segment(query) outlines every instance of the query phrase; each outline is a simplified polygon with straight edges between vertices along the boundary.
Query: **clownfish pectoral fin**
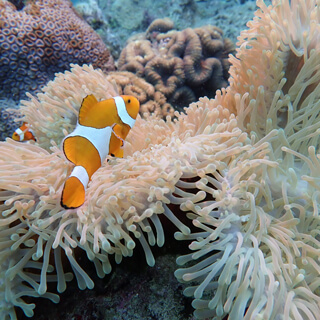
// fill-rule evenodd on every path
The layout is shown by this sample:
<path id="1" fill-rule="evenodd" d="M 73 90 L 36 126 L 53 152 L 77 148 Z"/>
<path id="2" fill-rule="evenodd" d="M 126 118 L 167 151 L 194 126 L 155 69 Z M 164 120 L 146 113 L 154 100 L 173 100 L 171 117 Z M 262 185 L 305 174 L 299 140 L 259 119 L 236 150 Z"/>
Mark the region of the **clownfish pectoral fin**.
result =
<path id="1" fill-rule="evenodd" d="M 109 154 L 115 156 L 113 157 L 123 158 L 124 151 L 123 153 L 123 151 L 124 139 L 122 138 L 123 134 L 122 130 L 122 126 L 116 124 L 116 125 L 113 126 L 112 131 L 113 131 L 111 136 L 109 150 Z"/>
<path id="2" fill-rule="evenodd" d="M 94 95 L 91 94 L 91 95 L 86 96 L 83 100 L 81 106 L 79 110 L 79 116 L 78 120 L 79 124 L 84 125 L 86 124 L 84 122 L 88 115 L 88 113 L 92 107 L 93 106 L 97 104 L 98 102 Z"/>
<path id="3" fill-rule="evenodd" d="M 62 192 L 61 201 L 61 206 L 65 208 L 66 209 L 72 209 L 80 207 L 84 202 L 85 200 L 85 189 L 83 185 L 80 180 L 76 177 L 74 176 L 70 176 L 66 181 Z"/>
<path id="4" fill-rule="evenodd" d="M 112 130 L 116 137 L 122 141 L 123 142 L 127 135 L 130 129 L 127 127 L 129 126 L 116 124 L 112 127 Z M 121 144 L 123 145 L 123 143 Z"/>
<path id="5" fill-rule="evenodd" d="M 112 155 L 115 157 L 119 158 L 123 158 L 124 153 L 123 148 L 118 148 L 117 151 L 116 149 Z"/>

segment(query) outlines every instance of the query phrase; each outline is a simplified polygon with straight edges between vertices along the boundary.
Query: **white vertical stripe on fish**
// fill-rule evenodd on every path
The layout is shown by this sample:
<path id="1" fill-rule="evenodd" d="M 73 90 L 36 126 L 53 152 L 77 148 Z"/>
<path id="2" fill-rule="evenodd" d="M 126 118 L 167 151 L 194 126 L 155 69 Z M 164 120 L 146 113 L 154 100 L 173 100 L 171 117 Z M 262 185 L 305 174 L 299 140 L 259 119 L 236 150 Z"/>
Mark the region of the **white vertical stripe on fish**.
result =
<path id="1" fill-rule="evenodd" d="M 135 118 L 134 120 L 128 113 L 126 107 L 126 105 L 122 97 L 118 96 L 113 98 L 115 101 L 117 109 L 118 114 L 120 118 L 123 123 L 127 124 L 132 128 L 135 122 Z"/>
<path id="2" fill-rule="evenodd" d="M 81 125 L 78 123 L 74 131 L 67 136 L 66 139 L 69 137 L 78 136 L 85 138 L 90 141 L 99 153 L 101 162 L 101 164 L 103 163 L 109 153 L 109 145 L 112 132 L 112 128 L 111 127 L 107 127 L 99 129 L 91 127 Z"/>
<path id="3" fill-rule="evenodd" d="M 15 131 L 18 135 L 20 137 L 20 141 L 23 141 L 24 139 L 24 131 L 23 131 L 19 128 L 18 127 Z"/>
<path id="4" fill-rule="evenodd" d="M 77 165 L 79 166 L 75 166 L 70 176 L 69 177 L 75 176 L 74 177 L 78 178 L 84 187 L 85 189 L 87 186 L 89 181 L 89 177 L 87 172 L 85 168 L 83 166 Z"/>

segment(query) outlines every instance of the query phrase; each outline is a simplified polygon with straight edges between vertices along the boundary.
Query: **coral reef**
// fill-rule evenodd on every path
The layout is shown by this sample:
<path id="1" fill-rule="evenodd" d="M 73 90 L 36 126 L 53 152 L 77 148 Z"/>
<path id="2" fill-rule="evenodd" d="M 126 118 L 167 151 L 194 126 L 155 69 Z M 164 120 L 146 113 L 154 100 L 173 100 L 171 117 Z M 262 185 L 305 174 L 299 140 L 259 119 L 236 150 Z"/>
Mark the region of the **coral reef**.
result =
<path id="1" fill-rule="evenodd" d="M 113 59 L 103 41 L 86 22 L 80 18 L 68 0 L 39 0 L 31 1 L 24 6 L 22 10 L 17 10 L 14 5 L 5 0 L 0 0 L 0 7 L 0 81 L 0 96 L 18 100 L 25 97 L 25 91 L 36 92 L 50 80 L 56 72 L 60 72 L 70 68 L 70 63 L 76 63 L 80 64 L 89 63 L 106 71 L 114 69 Z"/>
<path id="2" fill-rule="evenodd" d="M 210 25 L 194 29 L 189 28 L 182 31 L 169 30 L 173 28 L 173 22 L 168 19 L 158 19 L 153 22 L 147 30 L 143 38 L 129 41 L 126 47 L 121 52 L 118 62 L 118 66 L 119 70 L 133 72 L 138 76 L 143 78 L 154 86 L 156 92 L 161 93 L 164 97 L 164 103 L 171 105 L 176 110 L 181 110 L 186 106 L 195 101 L 201 96 L 205 95 L 210 97 L 214 96 L 214 92 L 218 89 L 227 85 L 229 64 L 227 58 L 229 53 L 234 51 L 233 45 L 229 39 L 223 39 L 222 32 L 219 28 Z"/>
<path id="3" fill-rule="evenodd" d="M 226 166 L 235 153 L 248 151 L 248 146 L 239 147 L 250 141 L 236 126 L 235 117 L 219 106 L 200 107 L 194 105 L 187 110 L 188 114 L 177 114 L 178 121 L 172 123 L 169 116 L 166 122 L 152 116 L 144 120 L 139 117 L 125 145 L 124 159 L 111 159 L 97 171 L 87 189 L 87 199 L 84 205 L 77 210 L 66 210 L 60 207 L 60 195 L 65 180 L 72 168 L 58 146 L 65 135 L 71 131 L 83 95 L 94 91 L 96 96 L 113 93 L 114 88 L 92 68 L 74 66 L 71 72 L 61 74 L 45 88 L 44 93 L 22 103 L 21 113 L 25 115 L 25 121 L 38 128 L 35 134 L 39 143 L 20 143 L 10 140 L 0 143 L 0 171 L 2 178 L 0 185 L 0 209 L 2 213 L 0 236 L 2 249 L 0 255 L 8 261 L 8 266 L 2 266 L 10 284 L 5 284 L 7 307 L 9 311 L 1 310 L 3 319 L 14 305 L 22 308 L 25 314 L 31 315 L 33 306 L 22 301 L 23 296 L 44 296 L 57 302 L 57 296 L 47 292 L 47 282 L 56 281 L 58 293 L 64 291 L 69 274 L 64 275 L 62 261 L 68 260 L 81 288 L 93 288 L 93 282 L 81 267 L 77 258 L 82 250 L 94 264 L 100 278 L 111 271 L 109 256 L 114 256 L 116 262 L 120 263 L 123 257 L 131 256 L 136 245 L 140 245 L 143 249 L 148 265 L 153 266 L 155 261 L 150 246 L 164 244 L 164 232 L 158 215 L 163 215 L 185 234 L 191 233 L 189 228 L 179 221 L 168 205 L 186 201 L 197 202 L 205 196 L 204 192 L 184 197 L 185 179 L 197 176 L 198 172 L 212 171 L 217 166 Z M 226 149 L 231 149 L 215 161 L 215 153 Z M 16 169 L 10 171 L 8 164 Z"/>
<path id="4" fill-rule="evenodd" d="M 164 219 L 178 229 L 174 238 L 189 243 L 190 252 L 177 258 L 179 268 L 174 275 L 187 286 L 184 293 L 192 298 L 196 318 L 225 319 L 317 319 L 320 312 L 319 269 L 320 239 L 319 198 L 320 140 L 320 108 L 319 31 L 320 9 L 316 0 L 277 0 L 268 8 L 262 0 L 257 0 L 260 9 L 246 31 L 241 34 L 236 56 L 232 58 L 230 86 L 217 92 L 214 99 L 202 98 L 185 109 L 185 113 L 175 112 L 175 120 L 168 116 L 165 121 L 154 116 L 139 117 L 124 146 L 124 159 L 108 159 L 92 178 L 84 205 L 78 209 L 64 210 L 59 204 L 63 184 L 72 169 L 58 146 L 65 135 L 72 131 L 81 100 L 85 94 L 93 93 L 101 99 L 117 90 L 117 85 L 108 82 L 101 72 L 87 66 L 73 66 L 72 70 L 59 75 L 45 88 L 44 93 L 23 102 L 20 112 L 26 121 L 38 128 L 37 136 L 39 143 L 0 142 L 0 256 L 1 260 L 0 313 L 2 319 L 15 318 L 14 306 L 21 308 L 27 316 L 32 316 L 34 305 L 26 302 L 28 297 L 45 297 L 57 303 L 58 299 L 49 283 L 57 284 L 57 293 L 63 292 L 73 272 L 80 289 L 92 288 L 94 284 L 84 267 L 84 256 L 92 262 L 99 278 L 111 272 L 113 258 L 117 264 L 125 257 L 131 257 L 138 246 L 150 267 L 155 264 L 152 246 L 163 246 L 165 241 Z"/>
<path id="5" fill-rule="evenodd" d="M 145 38 L 149 40 L 151 40 L 156 36 L 153 34 L 165 33 L 173 29 L 174 28 L 174 24 L 172 20 L 168 18 L 164 18 L 162 19 L 155 19 L 148 27 L 146 31 Z"/>

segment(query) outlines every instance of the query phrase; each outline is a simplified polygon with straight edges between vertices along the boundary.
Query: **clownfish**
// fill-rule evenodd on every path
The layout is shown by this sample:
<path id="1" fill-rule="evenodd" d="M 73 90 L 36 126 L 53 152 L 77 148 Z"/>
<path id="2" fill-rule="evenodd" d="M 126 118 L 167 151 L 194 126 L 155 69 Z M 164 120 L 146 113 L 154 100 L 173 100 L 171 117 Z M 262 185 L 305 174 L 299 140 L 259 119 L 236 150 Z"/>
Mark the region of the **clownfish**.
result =
<path id="1" fill-rule="evenodd" d="M 75 130 L 64 138 L 63 143 L 63 151 L 67 159 L 75 165 L 74 169 L 66 181 L 61 196 L 61 206 L 67 209 L 71 209 L 79 207 L 85 202 L 85 190 L 94 172 L 98 170 L 108 155 L 119 157 L 123 157 L 123 145 L 124 141 L 134 124 L 139 111 L 140 103 L 135 97 L 124 95 L 98 102 L 94 95 L 89 95 L 83 99 L 79 112 L 78 120 Z"/>
<path id="2" fill-rule="evenodd" d="M 26 122 L 24 122 L 21 127 L 17 128 L 13 134 L 12 137 L 13 140 L 23 142 L 23 141 L 32 140 L 36 141 L 34 134 L 29 124 L 28 126 Z"/>

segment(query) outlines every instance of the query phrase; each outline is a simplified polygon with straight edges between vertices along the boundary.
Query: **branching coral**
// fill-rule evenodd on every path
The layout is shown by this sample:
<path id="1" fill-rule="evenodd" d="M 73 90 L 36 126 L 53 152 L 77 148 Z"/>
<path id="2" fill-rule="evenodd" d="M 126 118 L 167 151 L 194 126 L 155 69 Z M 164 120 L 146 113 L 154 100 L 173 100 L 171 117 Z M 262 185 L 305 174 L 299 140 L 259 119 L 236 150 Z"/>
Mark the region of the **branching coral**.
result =
<path id="1" fill-rule="evenodd" d="M 229 40 L 222 37 L 222 30 L 213 26 L 206 26 L 194 29 L 189 28 L 182 31 L 168 31 L 174 27 L 172 23 L 169 19 L 157 19 L 149 26 L 144 39 L 132 40 L 128 44 L 123 50 L 120 55 L 118 63 L 119 69 L 132 72 L 155 86 L 155 90 L 163 93 L 166 99 L 166 103 L 170 103 L 177 110 L 181 110 L 196 99 L 203 95 L 212 96 L 215 90 L 227 86 L 227 81 L 229 65 L 227 61 L 228 54 L 234 51 L 233 46 Z M 183 87 L 184 91 L 193 92 L 193 94 L 188 94 L 185 99 L 181 99 L 173 98 L 174 92 L 179 90 Z"/>
<path id="2" fill-rule="evenodd" d="M 113 61 L 108 50 L 100 38 L 94 31 L 75 11 L 69 1 L 61 0 L 41 0 L 31 1 L 21 10 L 17 10 L 13 4 L 6 0 L 0 0 L 0 52 L 1 56 L 0 63 L 1 70 L 0 81 L 1 85 L 0 96 L 18 100 L 24 97 L 26 91 L 33 92 L 37 91 L 53 78 L 55 73 L 69 69 L 69 63 L 75 63 L 81 64 L 89 63 L 106 71 L 115 69 Z"/>

